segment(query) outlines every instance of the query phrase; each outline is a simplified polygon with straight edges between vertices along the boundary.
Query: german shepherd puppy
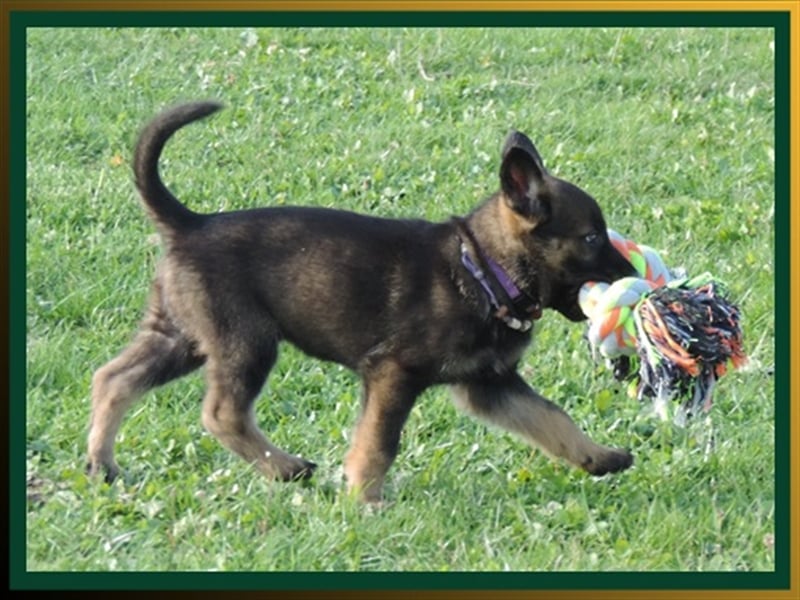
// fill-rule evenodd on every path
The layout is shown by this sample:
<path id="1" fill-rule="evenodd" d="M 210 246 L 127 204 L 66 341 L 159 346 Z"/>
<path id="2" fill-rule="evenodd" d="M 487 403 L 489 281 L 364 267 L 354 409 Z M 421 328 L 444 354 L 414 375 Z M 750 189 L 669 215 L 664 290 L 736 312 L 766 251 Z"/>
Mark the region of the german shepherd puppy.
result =
<path id="1" fill-rule="evenodd" d="M 215 214 L 196 214 L 176 199 L 159 177 L 158 161 L 165 143 L 176 130 L 221 108 L 216 102 L 193 102 L 166 110 L 145 127 L 136 145 L 134 165 L 136 185 L 162 239 L 165 251 L 156 273 L 149 304 L 138 335 L 127 348 L 93 375 L 92 411 L 88 441 L 88 471 L 111 480 L 119 473 L 112 448 L 125 411 L 143 393 L 205 365 L 207 388 L 202 407 L 202 424 L 224 445 L 272 479 L 291 480 L 310 476 L 317 465 L 277 448 L 259 431 L 252 406 L 277 358 L 279 342 L 286 340 L 313 357 L 345 365 L 361 376 L 364 402 L 345 461 L 346 484 L 365 502 L 380 502 L 385 475 L 396 456 L 404 423 L 419 393 L 434 384 L 449 384 L 456 405 L 518 435 L 548 453 L 597 476 L 626 469 L 633 463 L 629 452 L 596 444 L 584 434 L 564 411 L 532 390 L 517 373 L 518 363 L 531 338 L 531 324 L 549 307 L 575 322 L 585 318 L 577 302 L 579 287 L 588 280 L 609 282 L 636 272 L 609 242 L 602 213 L 596 201 L 579 188 L 549 174 L 532 142 L 518 131 L 509 134 L 502 152 L 499 189 L 467 216 L 438 223 L 415 220 L 392 220 L 321 208 L 275 207 Z"/>

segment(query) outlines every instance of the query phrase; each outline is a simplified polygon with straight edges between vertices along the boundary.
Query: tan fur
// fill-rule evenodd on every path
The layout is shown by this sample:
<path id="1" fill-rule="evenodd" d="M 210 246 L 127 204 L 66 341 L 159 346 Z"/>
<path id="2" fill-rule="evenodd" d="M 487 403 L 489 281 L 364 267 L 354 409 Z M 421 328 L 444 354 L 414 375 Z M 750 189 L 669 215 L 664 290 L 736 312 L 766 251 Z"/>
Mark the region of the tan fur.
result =
<path id="1" fill-rule="evenodd" d="M 518 252 L 523 246 L 522 239 L 526 236 L 530 234 L 537 224 L 535 220 L 524 217 L 513 210 L 503 197 L 496 202 L 498 217 L 498 222 L 505 234 L 506 239 L 513 240 L 516 246 L 515 250 Z"/>
<path id="2" fill-rule="evenodd" d="M 471 413 L 507 430 L 515 433 L 553 458 L 564 459 L 575 467 L 582 468 L 592 473 L 605 471 L 609 465 L 616 464 L 625 459 L 626 452 L 595 443 L 579 429 L 563 409 L 542 397 L 518 379 L 488 389 L 480 385 L 452 385 L 452 393 L 455 404 L 464 411 Z"/>
<path id="3" fill-rule="evenodd" d="M 369 502 L 380 501 L 382 488 L 385 476 L 396 455 L 402 427 L 413 404 L 417 391 L 410 385 L 402 368 L 394 362 L 388 362 L 375 368 L 370 379 L 365 381 L 361 414 L 355 428 L 350 449 L 345 460 L 345 476 L 349 488 L 359 494 L 361 498 Z"/>

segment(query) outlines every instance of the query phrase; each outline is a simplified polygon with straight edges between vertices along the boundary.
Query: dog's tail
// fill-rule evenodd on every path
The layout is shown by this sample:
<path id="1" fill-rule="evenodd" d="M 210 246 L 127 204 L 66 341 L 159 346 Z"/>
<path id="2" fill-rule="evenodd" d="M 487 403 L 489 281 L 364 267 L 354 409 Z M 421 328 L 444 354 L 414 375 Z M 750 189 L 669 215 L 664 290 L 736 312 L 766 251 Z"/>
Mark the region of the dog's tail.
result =
<path id="1" fill-rule="evenodd" d="M 201 101 L 183 104 L 167 109 L 154 118 L 143 130 L 140 135 L 136 146 L 133 165 L 136 185 L 149 214 L 164 235 L 184 228 L 199 219 L 199 215 L 188 209 L 169 191 L 162 181 L 158 169 L 159 157 L 167 140 L 180 128 L 194 121 L 204 117 L 222 108 L 222 104 L 211 101 Z"/>

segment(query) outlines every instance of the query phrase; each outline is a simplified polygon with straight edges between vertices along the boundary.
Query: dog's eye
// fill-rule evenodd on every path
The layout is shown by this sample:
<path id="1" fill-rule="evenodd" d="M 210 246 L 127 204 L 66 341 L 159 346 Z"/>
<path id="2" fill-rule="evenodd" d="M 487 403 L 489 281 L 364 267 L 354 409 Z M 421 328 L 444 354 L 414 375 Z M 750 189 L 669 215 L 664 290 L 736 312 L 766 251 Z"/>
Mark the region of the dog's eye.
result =
<path id="1" fill-rule="evenodd" d="M 591 246 L 595 246 L 599 243 L 601 239 L 600 235 L 596 232 L 592 232 L 584 236 L 583 240 L 586 244 Z"/>

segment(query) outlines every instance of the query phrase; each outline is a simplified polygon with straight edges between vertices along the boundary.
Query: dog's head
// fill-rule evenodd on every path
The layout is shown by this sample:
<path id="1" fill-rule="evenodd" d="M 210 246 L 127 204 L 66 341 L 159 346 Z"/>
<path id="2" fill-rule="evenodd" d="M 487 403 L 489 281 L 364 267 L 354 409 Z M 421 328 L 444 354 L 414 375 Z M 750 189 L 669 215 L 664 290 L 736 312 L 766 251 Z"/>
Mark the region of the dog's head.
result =
<path id="1" fill-rule="evenodd" d="M 530 269 L 542 306 L 553 308 L 572 321 L 579 321 L 586 318 L 578 304 L 578 294 L 581 286 L 588 281 L 611 282 L 623 277 L 636 275 L 635 269 L 610 243 L 601 209 L 593 198 L 575 185 L 550 175 L 544 167 L 541 157 L 531 141 L 523 134 L 515 131 L 509 134 L 504 146 L 500 171 L 501 189 L 498 209 L 504 223 L 507 251 L 511 249 L 521 270 Z"/>

